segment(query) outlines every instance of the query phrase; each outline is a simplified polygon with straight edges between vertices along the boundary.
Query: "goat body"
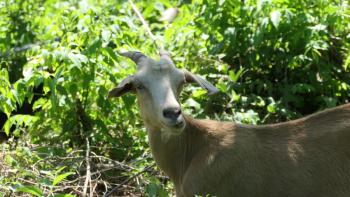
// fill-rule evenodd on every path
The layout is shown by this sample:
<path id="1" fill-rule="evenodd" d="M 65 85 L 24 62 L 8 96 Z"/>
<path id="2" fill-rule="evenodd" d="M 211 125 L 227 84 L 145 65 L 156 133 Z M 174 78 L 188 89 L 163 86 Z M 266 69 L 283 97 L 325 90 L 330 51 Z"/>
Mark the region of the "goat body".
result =
<path id="1" fill-rule="evenodd" d="M 208 120 L 198 120 L 185 116 L 186 126 L 181 134 L 168 136 L 166 140 L 160 134 L 162 129 L 147 125 L 150 144 L 153 155 L 160 168 L 174 181 L 177 195 L 184 196 L 204 195 L 209 194 L 221 197 L 231 196 L 248 197 L 278 197 L 282 196 L 297 197 L 323 196 L 341 197 L 350 196 L 350 103 L 332 109 L 326 110 L 304 118 L 283 123 L 259 126 L 255 126 Z"/>
<path id="2" fill-rule="evenodd" d="M 115 88 L 109 92 L 109 97 L 118 97 L 129 91 L 136 93 L 142 117 L 147 127 L 151 149 L 154 157 L 159 166 L 170 178 L 174 182 L 177 195 L 181 197 L 191 197 L 195 195 L 205 195 L 209 194 L 221 197 L 305 197 L 350 197 L 350 104 L 327 110 L 301 119 L 278 124 L 255 126 L 208 120 L 196 120 L 182 113 L 179 101 L 179 96 L 184 83 L 195 83 L 207 90 L 210 95 L 219 91 L 214 86 L 203 78 L 186 70 L 177 69 L 168 52 L 160 51 L 160 60 L 156 61 L 139 52 L 126 52 L 120 54 L 128 57 L 138 65 L 136 73 L 126 78 Z"/>

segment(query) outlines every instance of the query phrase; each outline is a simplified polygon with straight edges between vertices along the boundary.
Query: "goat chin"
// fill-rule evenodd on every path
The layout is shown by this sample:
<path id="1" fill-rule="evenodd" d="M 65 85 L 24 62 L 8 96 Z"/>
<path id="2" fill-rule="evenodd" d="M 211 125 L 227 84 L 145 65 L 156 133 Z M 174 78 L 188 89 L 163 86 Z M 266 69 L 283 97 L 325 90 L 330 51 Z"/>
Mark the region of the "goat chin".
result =
<path id="1" fill-rule="evenodd" d="M 221 122 L 210 120 L 198 120 L 185 116 L 186 127 L 180 132 L 170 132 L 166 130 L 148 129 L 149 141 L 153 155 L 159 167 L 168 175 L 175 185 L 177 196 L 212 195 L 227 197 L 236 196 L 244 197 L 257 196 L 288 196 L 292 197 L 323 196 L 345 197 L 350 195 L 350 104 L 341 106 L 293 121 L 276 124 L 257 126 L 238 124 L 230 122 Z"/>
<path id="2" fill-rule="evenodd" d="M 179 137 L 177 136 L 181 135 L 185 128 L 186 126 L 186 122 L 182 127 L 178 128 L 170 127 L 163 127 L 159 130 L 161 131 L 161 135 L 162 141 L 166 142 L 167 141 L 172 137 Z"/>

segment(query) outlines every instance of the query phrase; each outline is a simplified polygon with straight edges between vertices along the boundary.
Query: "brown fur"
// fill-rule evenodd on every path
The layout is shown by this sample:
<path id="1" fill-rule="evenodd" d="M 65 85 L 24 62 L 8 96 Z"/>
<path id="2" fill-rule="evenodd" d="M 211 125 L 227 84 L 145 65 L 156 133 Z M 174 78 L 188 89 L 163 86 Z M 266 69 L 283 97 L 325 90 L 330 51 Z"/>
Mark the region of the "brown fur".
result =
<path id="1" fill-rule="evenodd" d="M 346 197 L 350 196 L 350 103 L 300 119 L 283 123 L 259 126 L 254 126 L 208 120 L 198 120 L 185 116 L 187 128 L 179 135 L 170 135 L 167 140 L 162 139 L 160 128 L 147 124 L 152 153 L 158 165 L 170 178 L 175 184 L 177 196 L 186 197 L 209 194 L 221 197 L 288 197 Z"/>

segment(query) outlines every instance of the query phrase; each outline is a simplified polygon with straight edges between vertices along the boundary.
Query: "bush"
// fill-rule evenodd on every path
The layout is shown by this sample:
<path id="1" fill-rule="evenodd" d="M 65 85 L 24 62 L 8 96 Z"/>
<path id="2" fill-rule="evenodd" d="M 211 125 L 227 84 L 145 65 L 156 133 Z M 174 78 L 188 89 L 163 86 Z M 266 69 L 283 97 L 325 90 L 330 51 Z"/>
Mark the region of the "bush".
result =
<path id="1" fill-rule="evenodd" d="M 157 57 L 157 50 L 128 2 L 102 1 L 6 0 L 0 4 L 0 105 L 1 137 L 11 139 L 2 145 L 1 165 L 5 176 L 0 179 L 0 190 L 4 195 L 29 193 L 36 196 L 66 194 L 79 195 L 83 192 L 85 176 L 90 165 L 91 183 L 96 185 L 88 191 L 95 194 L 102 194 L 139 172 L 143 172 L 138 180 L 131 179 L 118 194 L 143 193 L 153 196 L 170 194 L 172 188 L 167 179 L 154 168 L 146 168 L 154 163 L 149 156 L 146 134 L 135 103 L 135 96 L 130 94 L 116 100 L 107 100 L 108 90 L 115 86 L 124 77 L 134 72 L 134 64 L 117 54 L 118 50 L 139 50 L 153 57 Z M 191 2 L 162 0 L 158 1 L 137 1 L 136 5 L 148 22 L 159 43 L 171 52 L 177 66 L 203 75 L 215 84 L 221 92 L 209 99 L 199 87 L 186 87 L 181 99 L 186 112 L 200 118 L 209 118 L 256 124 L 276 122 L 294 119 L 322 109 L 348 102 L 350 83 L 350 30 L 349 6 L 346 1 L 304 1 L 270 0 L 253 1 L 223 0 L 217 1 L 195 0 Z M 160 20 L 161 12 L 177 6 L 180 12 L 171 24 Z M 21 172 L 14 175 L 13 170 Z"/>

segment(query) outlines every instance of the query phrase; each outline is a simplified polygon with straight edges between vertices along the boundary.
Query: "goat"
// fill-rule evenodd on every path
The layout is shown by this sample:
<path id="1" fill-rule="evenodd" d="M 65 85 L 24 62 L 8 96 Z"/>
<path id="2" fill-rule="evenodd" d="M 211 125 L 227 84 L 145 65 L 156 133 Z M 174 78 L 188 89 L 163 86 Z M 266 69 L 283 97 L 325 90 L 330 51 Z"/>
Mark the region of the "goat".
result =
<path id="1" fill-rule="evenodd" d="M 169 177 L 174 183 L 177 197 L 191 197 L 197 195 L 215 195 L 221 197 L 279 197 L 283 196 L 294 197 L 350 197 L 350 103 L 320 112 L 300 119 L 283 123 L 258 126 L 240 124 L 231 122 L 222 122 L 210 120 L 199 120 L 182 113 L 179 101 L 179 97 L 183 84 L 189 82 L 198 84 L 212 94 L 218 91 L 214 86 L 204 79 L 185 70 L 180 70 L 176 68 L 168 53 L 160 50 L 160 60 L 156 61 L 139 52 L 128 52 L 120 54 L 132 59 L 138 66 L 136 74 L 126 78 L 115 88 L 109 92 L 109 97 L 117 97 L 129 91 L 136 92 L 142 118 L 146 126 L 152 153 L 157 164 Z"/>

